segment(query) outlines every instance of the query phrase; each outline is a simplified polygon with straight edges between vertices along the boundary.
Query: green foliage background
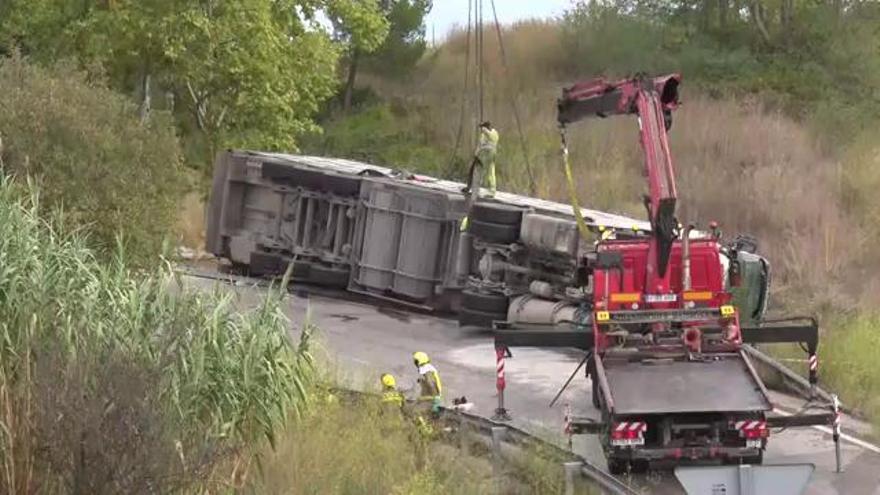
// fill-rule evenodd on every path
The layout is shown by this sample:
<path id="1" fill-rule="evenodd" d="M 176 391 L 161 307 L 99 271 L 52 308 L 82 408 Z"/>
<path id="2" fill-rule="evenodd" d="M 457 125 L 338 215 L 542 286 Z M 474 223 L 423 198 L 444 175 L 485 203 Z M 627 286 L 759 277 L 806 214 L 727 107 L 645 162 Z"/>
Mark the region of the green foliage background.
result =
<path id="1" fill-rule="evenodd" d="M 170 116 L 157 111 L 146 124 L 138 121 L 135 105 L 126 97 L 90 80 L 86 74 L 69 65 L 59 65 L 45 70 L 15 57 L 0 60 L 0 136 L 3 141 L 1 158 L 4 174 L 36 180 L 40 184 L 43 211 L 62 211 L 70 226 L 88 230 L 94 244 L 106 252 L 113 251 L 120 239 L 133 261 L 153 260 L 161 251 L 161 245 L 175 219 L 177 201 L 187 185 L 182 166 L 180 148 Z"/>

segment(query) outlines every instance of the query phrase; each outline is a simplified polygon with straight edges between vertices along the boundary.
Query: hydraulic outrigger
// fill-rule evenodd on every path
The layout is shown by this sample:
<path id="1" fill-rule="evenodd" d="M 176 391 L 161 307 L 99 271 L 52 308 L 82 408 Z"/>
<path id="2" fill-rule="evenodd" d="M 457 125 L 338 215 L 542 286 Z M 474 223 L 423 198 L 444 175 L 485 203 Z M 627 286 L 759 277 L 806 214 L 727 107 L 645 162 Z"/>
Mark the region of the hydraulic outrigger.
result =
<path id="1" fill-rule="evenodd" d="M 771 427 L 833 425 L 835 442 L 839 440 L 839 416 L 836 401 L 816 414 L 775 415 L 766 389 L 742 346 L 751 343 L 800 343 L 808 355 L 809 384 L 815 389 L 818 378 L 818 325 L 814 318 L 800 318 L 743 324 L 729 287 L 739 285 L 737 249 L 720 244 L 719 237 L 681 228 L 675 214 L 677 193 L 667 134 L 679 102 L 680 74 L 653 78 L 638 76 L 614 82 L 594 78 L 565 89 L 558 103 L 558 116 L 567 168 L 566 125 L 594 116 L 634 115 L 638 118 L 648 189 L 645 204 L 652 229 L 648 237 L 599 240 L 578 265 L 586 282 L 580 320 L 552 328 L 496 322 L 495 343 L 499 367 L 499 417 L 505 417 L 503 359 L 511 347 L 566 347 L 586 350 L 587 374 L 593 382 L 593 405 L 601 411 L 601 421 L 569 417 L 565 428 L 571 433 L 597 433 L 603 435 L 602 442 L 612 472 L 644 467 L 650 463 L 685 459 L 760 464 Z M 573 201 L 576 217 L 579 213 L 578 205 Z"/>

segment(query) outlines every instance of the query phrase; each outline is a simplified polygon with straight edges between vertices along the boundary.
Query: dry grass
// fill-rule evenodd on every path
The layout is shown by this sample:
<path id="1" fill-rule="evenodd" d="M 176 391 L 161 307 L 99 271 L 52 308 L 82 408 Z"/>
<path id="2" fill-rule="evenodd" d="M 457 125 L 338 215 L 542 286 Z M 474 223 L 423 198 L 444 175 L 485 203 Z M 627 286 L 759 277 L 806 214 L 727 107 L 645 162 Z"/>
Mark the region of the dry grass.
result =
<path id="1" fill-rule="evenodd" d="M 492 489 L 491 468 L 485 458 L 461 456 L 457 449 L 441 443 L 432 443 L 422 438 L 414 424 L 397 410 L 383 407 L 376 398 L 365 397 L 351 400 L 328 394 L 312 415 L 291 428 L 276 451 L 267 456 L 263 476 L 252 484 L 253 493 L 292 494 L 357 494 L 366 493 L 399 494 L 421 494 L 446 493 L 479 494 Z"/>
<path id="2" fill-rule="evenodd" d="M 202 195 L 197 192 L 190 192 L 181 199 L 178 214 L 175 230 L 177 234 L 177 241 L 179 245 L 185 246 L 196 250 L 203 249 L 205 245 L 205 203 Z"/>

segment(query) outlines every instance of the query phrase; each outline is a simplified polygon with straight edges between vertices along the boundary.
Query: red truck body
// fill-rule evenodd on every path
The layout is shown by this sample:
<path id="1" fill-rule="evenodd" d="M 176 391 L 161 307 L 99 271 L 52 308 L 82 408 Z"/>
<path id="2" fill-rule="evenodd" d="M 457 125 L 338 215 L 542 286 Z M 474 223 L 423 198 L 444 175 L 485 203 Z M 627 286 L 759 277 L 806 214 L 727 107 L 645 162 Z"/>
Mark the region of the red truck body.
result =
<path id="1" fill-rule="evenodd" d="M 669 262 L 670 276 L 668 292 L 661 295 L 645 285 L 648 262 L 649 243 L 644 240 L 620 240 L 604 241 L 597 246 L 597 253 L 615 252 L 620 254 L 622 259 L 621 268 L 593 270 L 593 300 L 597 309 L 618 310 L 649 308 L 659 308 L 719 307 L 730 302 L 730 295 L 725 289 L 725 268 L 721 258 L 721 245 L 714 239 L 691 239 L 690 244 L 690 290 L 684 290 L 682 273 L 683 251 L 680 241 L 673 244 Z"/>

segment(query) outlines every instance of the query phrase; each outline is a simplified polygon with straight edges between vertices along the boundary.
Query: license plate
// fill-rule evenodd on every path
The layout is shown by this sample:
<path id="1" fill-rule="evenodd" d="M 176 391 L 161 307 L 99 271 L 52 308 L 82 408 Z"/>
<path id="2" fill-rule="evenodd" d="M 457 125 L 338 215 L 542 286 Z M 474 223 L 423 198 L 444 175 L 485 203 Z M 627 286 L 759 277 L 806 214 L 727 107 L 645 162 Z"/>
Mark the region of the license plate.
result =
<path id="1" fill-rule="evenodd" d="M 746 447 L 749 448 L 756 448 L 760 449 L 762 446 L 762 440 L 760 439 L 747 439 L 746 442 Z"/>
<path id="2" fill-rule="evenodd" d="M 673 302 L 677 301 L 677 294 L 646 294 L 644 297 L 646 302 L 651 303 L 658 303 Z"/>
<path id="3" fill-rule="evenodd" d="M 611 440 L 611 445 L 617 447 L 622 447 L 644 445 L 644 438 L 635 438 L 633 439 L 623 439 Z"/>

